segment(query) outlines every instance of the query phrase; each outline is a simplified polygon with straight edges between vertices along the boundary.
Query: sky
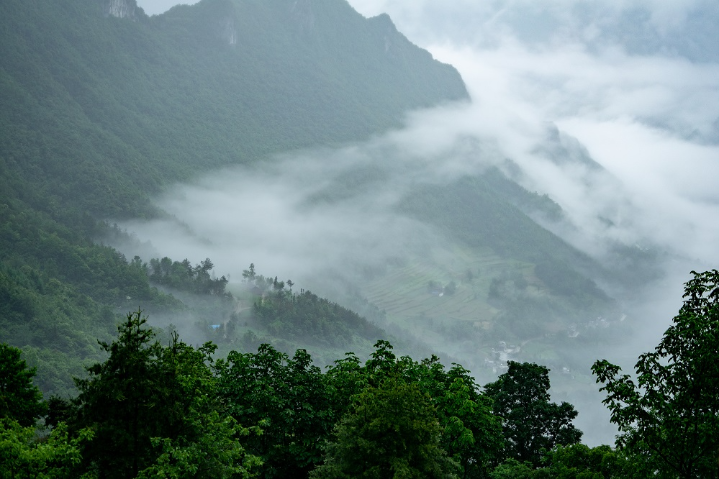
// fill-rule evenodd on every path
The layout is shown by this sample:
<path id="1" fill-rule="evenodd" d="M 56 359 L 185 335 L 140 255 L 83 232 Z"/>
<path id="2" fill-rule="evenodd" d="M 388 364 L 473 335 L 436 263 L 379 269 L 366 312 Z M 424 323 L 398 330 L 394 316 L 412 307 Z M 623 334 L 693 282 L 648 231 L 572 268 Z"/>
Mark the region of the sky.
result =
<path id="1" fill-rule="evenodd" d="M 138 0 L 137 3 L 140 7 L 142 7 L 146 14 L 151 15 L 157 15 L 163 13 L 168 10 L 172 7 L 179 4 L 184 4 L 191 5 L 196 3 L 200 0 L 191 0 L 178 2 L 177 0 Z"/>
<path id="2" fill-rule="evenodd" d="M 716 268 L 719 262 L 719 33 L 719 3 L 707 0 L 607 0 L 599 3 L 580 0 L 451 0 L 349 0 L 365 17 L 387 12 L 403 34 L 441 61 L 456 66 L 465 81 L 473 102 L 408 113 L 405 128 L 341 149 L 282 154 L 273 165 L 251 171 L 228 170 L 212 173 L 190 185 L 179 185 L 156 200 L 175 220 L 125 223 L 126 227 L 166 255 L 180 260 L 195 250 L 194 263 L 208 257 L 236 276 L 253 260 L 262 271 L 294 279 L 333 264 L 381 263 L 403 251 L 428 251 L 435 239 L 428 227 L 390 213 L 403 192 L 413 184 L 443 184 L 511 158 L 521 169 L 520 183 L 529 190 L 548 195 L 564 209 L 572 227 L 555 231 L 575 246 L 602 261 L 613 242 L 654 250 L 666 257 L 663 280 L 641 296 L 647 321 L 643 336 L 630 339 L 629 358 L 654 346 L 681 304 L 682 284 L 690 278 L 689 271 Z M 372 194 L 352 194 L 331 204 L 308 207 L 308 200 L 324 194 L 336 178 L 382 165 L 386 180 L 375 185 Z M 159 14 L 177 2 L 157 0 L 138 0 L 148 14 Z M 395 160 L 390 166 L 384 160 L 389 152 Z M 591 439 L 611 443 L 611 436 Z"/>

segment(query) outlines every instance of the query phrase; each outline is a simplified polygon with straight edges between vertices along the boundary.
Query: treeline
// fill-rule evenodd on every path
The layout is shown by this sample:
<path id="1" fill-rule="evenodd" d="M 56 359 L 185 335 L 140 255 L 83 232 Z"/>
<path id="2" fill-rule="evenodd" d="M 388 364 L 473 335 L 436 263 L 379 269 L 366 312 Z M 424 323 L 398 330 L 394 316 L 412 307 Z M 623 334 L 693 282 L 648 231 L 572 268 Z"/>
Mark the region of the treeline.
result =
<path id="1" fill-rule="evenodd" d="M 218 278 L 213 276 L 211 272 L 214 267 L 212 261 L 208 258 L 194 266 L 186 258 L 182 261 L 173 261 L 166 256 L 161 259 L 151 259 L 149 264 L 142 264 L 147 273 L 151 282 L 160 285 L 176 290 L 202 295 L 208 295 L 229 298 L 233 296 L 225 289 L 229 280 L 224 275 Z M 141 259 L 136 256 L 133 261 L 138 263 Z"/>
<path id="2" fill-rule="evenodd" d="M 352 352 L 322 373 L 305 350 L 298 350 L 292 358 L 264 343 L 256 353 L 231 352 L 225 360 L 213 360 L 214 345 L 209 343 L 194 349 L 174 335 L 167 346 L 159 344 L 139 311 L 128 315 L 113 343 L 101 343 L 109 358 L 88 368 L 88 378 L 75 380 L 80 394 L 70 401 L 54 397 L 44 404 L 15 348 L 4 346 L 2 362 L 14 371 L 13 395 L 3 397 L 4 434 L 26 450 L 4 464 L 18 478 L 40 473 L 66 477 L 252 477 L 342 477 L 360 472 L 358 468 L 369 467 L 384 476 L 388 470 L 423 477 L 449 477 L 458 472 L 464 477 L 485 477 L 507 457 L 539 464 L 542 450 L 577 443 L 582 434 L 570 424 L 576 413 L 571 405 L 549 402 L 547 369 L 533 364 L 510 363 L 510 371 L 482 392 L 468 371 L 457 364 L 448 370 L 434 357 L 418 362 L 408 357 L 396 357 L 389 342 L 379 341 L 373 354 L 364 364 Z M 532 403 L 541 414 L 533 421 L 511 416 L 512 407 L 503 397 Z M 27 429 L 41 416 L 51 429 L 50 442 L 33 440 Z M 67 460 L 41 461 L 36 450 L 49 445 L 65 448 Z M 535 442 L 518 447 L 507 447 L 516 440 L 516 429 Z"/>
<path id="3" fill-rule="evenodd" d="M 686 285 L 684 305 L 654 352 L 641 355 L 637 364 L 637 384 L 607 360 L 597 361 L 592 368 L 607 396 L 612 421 L 620 427 L 616 447 L 588 447 L 580 443 L 582 433 L 571 424 L 577 413 L 571 404 L 550 402 L 548 369 L 537 364 L 509 362 L 507 373 L 481 388 L 466 369 L 455 363 L 448 370 L 435 356 L 421 361 L 396 356 L 390 343 L 380 340 L 364 364 L 353 352 L 321 371 L 304 349 L 290 357 L 265 344 L 254 353 L 230 352 L 226 359 L 213 360 L 213 343 L 194 348 L 173 335 L 166 346 L 159 343 L 140 312 L 128 314 L 115 341 L 101 344 L 107 359 L 88 368 L 88 377 L 75 380 L 79 394 L 72 400 L 51 397 L 46 403 L 32 381 L 34 371 L 27 368 L 17 349 L 0 344 L 0 477 L 76 477 L 131 478 L 135 477 L 390 478 L 410 477 L 435 478 L 678 478 L 713 477 L 717 474 L 719 411 L 716 341 L 719 337 L 719 270 L 695 275 Z"/>
<path id="4" fill-rule="evenodd" d="M 278 281 L 276 277 L 266 277 L 256 274 L 254 264 L 251 264 L 248 270 L 243 271 L 244 280 L 253 293 L 258 296 L 253 305 L 253 323 L 273 336 L 281 339 L 302 340 L 309 344 L 328 347 L 347 347 L 353 343 L 356 335 L 369 341 L 385 335 L 384 331 L 356 313 L 335 303 L 302 288 L 298 294 L 292 291 L 293 281 Z"/>

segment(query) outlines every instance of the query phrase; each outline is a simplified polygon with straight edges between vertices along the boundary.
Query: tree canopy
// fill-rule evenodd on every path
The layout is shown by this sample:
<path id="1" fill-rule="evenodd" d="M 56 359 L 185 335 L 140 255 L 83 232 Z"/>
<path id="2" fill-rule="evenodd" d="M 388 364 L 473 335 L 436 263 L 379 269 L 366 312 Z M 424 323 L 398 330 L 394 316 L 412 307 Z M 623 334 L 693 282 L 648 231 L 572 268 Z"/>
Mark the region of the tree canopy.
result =
<path id="1" fill-rule="evenodd" d="M 251 433 L 248 429 L 241 428 L 233 418 L 225 413 L 217 393 L 216 379 L 211 368 L 215 346 L 208 343 L 196 349 L 180 341 L 175 333 L 166 347 L 154 340 L 155 333 L 146 325 L 146 318 L 138 311 L 127 315 L 126 321 L 118 326 L 118 338 L 111 343 L 101 343 L 109 358 L 88 368 L 89 378 L 76 380 L 80 395 L 75 400 L 70 422 L 77 427 L 91 427 L 95 432 L 95 438 L 84 448 L 84 459 L 88 467 L 97 470 L 101 477 L 114 478 L 141 477 L 230 477 L 234 474 L 249 478 L 249 470 L 260 463 L 257 458 L 246 454 L 238 441 L 239 437 Z"/>
<path id="2" fill-rule="evenodd" d="M 35 368 L 29 369 L 22 358 L 20 349 L 0 343 L 0 419 L 4 418 L 17 421 L 22 426 L 30 426 L 45 413 L 46 405 L 42 401 L 42 394 L 32 381 L 36 372 Z"/>
<path id="3" fill-rule="evenodd" d="M 629 375 L 621 374 L 621 368 L 605 360 L 598 361 L 591 367 L 607 396 L 604 401 L 611 413 L 611 420 L 620 430 L 616 445 L 626 448 L 645 460 L 649 469 L 657 472 L 660 477 L 714 477 L 718 472 L 719 446 L 719 333 L 719 271 L 713 270 L 702 273 L 692 272 L 693 278 L 685 284 L 683 305 L 654 351 L 640 355 L 635 367 L 636 382 Z"/>
<path id="4" fill-rule="evenodd" d="M 309 476 L 315 479 L 346 478 L 352 477 L 385 479 L 402 478 L 452 478 L 459 467 L 446 454 L 440 444 L 441 428 L 430 397 L 422 393 L 416 385 L 407 383 L 397 378 L 388 378 L 378 387 L 367 388 L 358 396 L 352 409 L 341 421 L 335 430 L 335 440 L 328 445 L 325 463 Z"/>
<path id="5" fill-rule="evenodd" d="M 495 414 L 502 418 L 504 434 L 508 441 L 506 452 L 507 456 L 522 462 L 529 462 L 536 466 L 540 466 L 543 451 L 549 451 L 558 445 L 568 445 L 578 443 L 583 433 L 570 422 L 577 416 L 577 412 L 571 404 L 564 402 L 558 404 L 550 402 L 549 388 L 550 384 L 548 368 L 532 363 L 520 363 L 509 360 L 507 372 L 499 376 L 498 380 L 485 386 L 486 393 L 493 401 L 493 409 Z"/>
<path id="6" fill-rule="evenodd" d="M 526 479 L 693 478 L 716 477 L 719 424 L 717 348 L 719 337 L 719 271 L 697 273 L 685 286 L 684 304 L 654 352 L 640 355 L 635 380 L 604 359 L 593 366 L 614 422 L 621 430 L 615 447 L 581 445 L 581 432 L 571 423 L 578 413 L 571 404 L 550 402 L 548 368 L 532 363 L 509 362 L 507 372 L 481 390 L 468 370 L 457 364 L 447 369 L 436 356 L 417 361 L 408 356 L 397 357 L 390 342 L 380 339 L 366 362 L 351 352 L 322 371 L 305 350 L 298 350 L 292 357 L 265 343 L 254 353 L 231 352 L 226 359 L 214 360 L 216 348 L 211 342 L 193 348 L 171 333 L 167 345 L 160 344 L 140 311 L 128 314 L 114 341 L 100 343 L 108 358 L 89 367 L 87 377 L 76 380 L 79 394 L 74 400 L 51 397 L 49 414 L 32 379 L 35 370 L 28 368 L 17 349 L 0 345 L 3 416 L 0 420 L 0 477 L 207 478 L 253 477 L 340 478 L 461 478 Z"/>

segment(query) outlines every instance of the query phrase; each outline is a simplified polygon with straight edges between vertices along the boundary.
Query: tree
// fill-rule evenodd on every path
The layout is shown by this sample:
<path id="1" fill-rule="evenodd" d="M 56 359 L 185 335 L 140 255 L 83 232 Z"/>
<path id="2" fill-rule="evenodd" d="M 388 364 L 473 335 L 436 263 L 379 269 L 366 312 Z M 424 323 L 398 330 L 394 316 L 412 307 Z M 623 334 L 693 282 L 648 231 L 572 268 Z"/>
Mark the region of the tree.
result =
<path id="1" fill-rule="evenodd" d="M 492 400 L 479 392 L 479 388 L 468 370 L 457 364 L 447 371 L 435 355 L 419 363 L 413 362 L 402 377 L 408 382 L 416 383 L 422 391 L 430 396 L 437 410 L 437 416 L 442 428 L 441 447 L 460 465 L 460 477 L 465 478 L 486 477 L 488 472 L 493 469 L 502 458 L 505 443 L 502 433 L 501 419 L 492 413 Z M 408 364 L 407 359 L 403 358 L 403 363 Z"/>
<path id="2" fill-rule="evenodd" d="M 368 387 L 358 397 L 352 411 L 345 416 L 337 427 L 335 433 L 336 440 L 328 445 L 325 463 L 311 473 L 310 477 L 317 479 L 326 478 L 452 478 L 457 468 L 456 463 L 447 456 L 440 446 L 441 429 L 429 396 L 421 392 L 417 386 L 394 378 L 386 379 L 379 387 Z"/>
<path id="3" fill-rule="evenodd" d="M 9 419 L 0 419 L 0 478 L 4 479 L 39 478 L 67 479 L 80 477 L 90 479 L 91 475 L 81 475 L 79 468 L 81 461 L 81 444 L 92 438 L 92 431 L 88 429 L 81 430 L 74 438 L 70 438 L 65 424 L 61 423 L 45 438 L 40 441 L 33 426 L 23 427 L 16 421 Z"/>
<path id="4" fill-rule="evenodd" d="M 492 414 L 492 401 L 486 395 L 476 395 L 473 382 L 460 377 L 453 380 L 449 385 L 443 396 L 439 396 L 434 400 L 438 407 L 438 414 L 443 427 L 441 444 L 448 454 L 460 465 L 463 478 L 478 477 L 486 477 L 486 473 L 496 464 L 501 456 L 505 442 L 502 436 L 502 427 L 500 418 Z"/>
<path id="5" fill-rule="evenodd" d="M 292 358 L 266 344 L 262 344 L 256 353 L 240 353 L 233 351 L 228 354 L 227 360 L 217 361 L 218 391 L 230 414 L 240 423 L 259 424 L 262 429 L 262 435 L 249 437 L 245 443 L 248 450 L 262 459 L 263 463 L 260 473 L 262 478 L 306 477 L 310 470 L 322 461 L 322 444 L 328 437 L 337 418 L 332 410 L 325 379 L 320 369 L 312 364 L 311 356 L 304 350 L 298 350 Z"/>
<path id="6" fill-rule="evenodd" d="M 654 351 L 640 355 L 635 366 L 637 383 L 627 375 L 622 375 L 620 367 L 603 360 L 595 362 L 592 369 L 607 396 L 604 401 L 611 413 L 611 421 L 619 427 L 617 445 L 643 458 L 656 477 L 716 477 L 719 446 L 719 333 L 719 271 L 713 270 L 702 273 L 692 272 L 694 278 L 685 284 L 683 305 Z"/>
<path id="7" fill-rule="evenodd" d="M 76 402 L 78 407 L 77 423 L 84 427 L 93 427 L 96 432 L 95 438 L 86 450 L 86 459 L 94 463 L 104 477 L 134 477 L 152 462 L 153 454 L 149 438 L 162 435 L 159 427 L 157 409 L 164 404 L 161 397 L 158 379 L 162 376 L 157 359 L 160 353 L 159 343 L 153 343 L 154 333 L 145 326 L 146 318 L 138 311 L 127 315 L 126 321 L 118 326 L 119 338 L 110 344 L 101 341 L 101 348 L 110 355 L 105 362 L 95 364 L 88 368 L 89 378 L 75 380 L 80 392 Z"/>
<path id="8" fill-rule="evenodd" d="M 80 394 L 75 402 L 76 412 L 72 424 L 93 428 L 95 437 L 85 450 L 85 460 L 105 478 L 137 477 L 140 472 L 145 477 L 187 477 L 198 478 L 247 477 L 259 461 L 246 453 L 239 443 L 239 436 L 248 434 L 249 430 L 242 428 L 223 410 L 211 364 L 215 345 L 208 343 L 196 349 L 180 341 L 176 333 L 172 335 L 169 346 L 164 347 L 154 340 L 154 333 L 146 325 L 146 319 L 140 311 L 128 314 L 126 321 L 118 327 L 119 336 L 112 344 L 100 343 L 109 354 L 107 361 L 88 367 L 89 378 L 76 381 Z"/>
<path id="9" fill-rule="evenodd" d="M 247 282 L 252 283 L 254 280 L 256 276 L 255 268 L 254 263 L 251 263 L 248 270 L 243 270 L 243 274 L 242 272 L 243 277 Z"/>
<path id="10" fill-rule="evenodd" d="M 375 350 L 362 368 L 358 358 L 350 352 L 346 359 L 336 362 L 327 372 L 328 384 L 335 402 L 335 411 L 347 414 L 353 403 L 366 388 L 379 388 L 384 382 L 393 380 L 415 385 L 425 396 L 429 397 L 440 426 L 440 446 L 460 467 L 459 471 L 462 478 L 484 477 L 500 460 L 504 444 L 500 419 L 491 412 L 491 399 L 482 394 L 468 370 L 457 364 L 447 371 L 436 356 L 418 362 L 405 355 L 397 359 L 392 346 L 387 340 L 378 340 L 375 345 Z"/>
<path id="11" fill-rule="evenodd" d="M 613 449 L 607 445 L 603 445 L 591 448 L 583 444 L 574 444 L 567 446 L 557 446 L 553 449 L 544 453 L 542 459 L 542 466 L 538 468 L 533 468 L 531 463 L 521 463 L 515 459 L 511 458 L 498 466 L 488 475 L 492 479 L 645 479 L 655 475 L 637 464 L 635 458 L 626 456 L 623 451 Z"/>
<path id="12" fill-rule="evenodd" d="M 548 451 L 557 445 L 568 445 L 578 443 L 583 433 L 570 422 L 578 415 L 572 404 L 564 402 L 560 404 L 551 403 L 549 394 L 550 382 L 547 368 L 533 363 L 520 363 L 509 360 L 507 372 L 499 376 L 498 380 L 485 386 L 486 393 L 493 401 L 493 412 L 502 418 L 504 435 L 508 442 L 506 450 L 507 456 L 522 462 L 530 462 L 537 468 L 541 463 L 542 450 Z"/>
<path id="13" fill-rule="evenodd" d="M 515 459 L 510 458 L 498 466 L 491 472 L 489 477 L 492 479 L 532 479 L 535 475 L 536 470 L 532 469 L 531 464 L 525 463 L 521 463 Z"/>
<path id="14" fill-rule="evenodd" d="M 606 445 L 591 448 L 583 444 L 575 444 L 567 446 L 558 446 L 552 450 L 547 452 L 544 458 L 544 468 L 535 471 L 533 477 L 539 479 L 607 479 L 611 478 L 624 479 L 643 479 L 653 475 L 636 467 L 631 458 L 626 457 L 622 451 L 617 451 Z"/>
<path id="15" fill-rule="evenodd" d="M 21 351 L 17 348 L 0 343 L 0 418 L 7 418 L 16 420 L 22 426 L 31 426 L 46 412 L 46 405 L 42 401 L 42 394 L 32 381 L 36 372 L 35 368 L 29 369 L 21 356 Z"/>
<path id="16" fill-rule="evenodd" d="M 256 477 L 253 472 L 263 463 L 258 457 L 247 453 L 238 441 L 237 437 L 260 433 L 258 428 L 243 428 L 231 417 L 223 417 L 216 410 L 206 414 L 194 414 L 190 417 L 192 426 L 203 433 L 194 436 L 181 436 L 173 438 L 152 438 L 151 442 L 154 449 L 160 452 L 154 463 L 139 473 L 138 478 L 200 478 L 215 479 Z"/>

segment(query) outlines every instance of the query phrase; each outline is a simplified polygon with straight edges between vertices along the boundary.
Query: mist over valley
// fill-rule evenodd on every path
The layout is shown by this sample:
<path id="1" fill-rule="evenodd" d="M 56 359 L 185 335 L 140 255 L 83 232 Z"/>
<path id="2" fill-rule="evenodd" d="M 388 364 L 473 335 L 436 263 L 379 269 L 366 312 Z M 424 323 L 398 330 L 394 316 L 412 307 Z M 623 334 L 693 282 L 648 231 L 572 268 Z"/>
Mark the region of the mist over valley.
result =
<path id="1" fill-rule="evenodd" d="M 522 1 L 492 8 L 419 4 L 357 2 L 354 6 L 367 15 L 389 12 L 397 23 L 440 59 L 458 67 L 470 93 L 471 101 L 407 113 L 403 128 L 340 148 L 290 152 L 271 158 L 263 167 L 231 169 L 209 174 L 191 185 L 174 187 L 155 201 L 173 219 L 121 224 L 163 254 L 200 259 L 209 255 L 235 279 L 250 263 L 343 303 L 343 295 L 358 294 L 386 313 L 385 327 L 396 327 L 472 369 L 484 381 L 496 375 L 500 356 L 549 364 L 562 385 L 561 370 L 584 378 L 592 390 L 589 366 L 598 354 L 622 359 L 630 367 L 638 352 L 651 349 L 680 305 L 680 287 L 692 269 L 707 270 L 716 260 L 717 225 L 707 219 L 718 215 L 714 178 L 717 168 L 717 66 L 674 38 L 696 27 L 698 11 L 716 13 L 710 5 L 675 7 L 686 16 L 683 22 L 671 20 L 661 6 L 617 5 L 591 15 L 573 9 L 574 16 L 548 7 L 544 18 L 532 9 L 521 14 Z M 635 26 L 658 37 L 654 51 L 640 51 L 632 37 L 616 38 L 618 26 L 640 10 L 650 14 Z M 464 36 L 436 20 L 446 18 L 475 27 Z M 511 307 L 496 296 L 498 289 L 511 288 Z M 575 286 L 573 291 L 551 283 L 564 277 Z M 526 22 L 533 22 L 538 32 L 526 35 Z M 458 289 L 445 297 L 443 288 L 451 283 Z M 662 50 L 662 39 L 673 43 L 670 50 Z M 574 404 L 584 400 L 567 394 Z M 600 440 L 610 441 L 611 429 Z M 503 230 L 501 221 L 514 222 Z"/>

